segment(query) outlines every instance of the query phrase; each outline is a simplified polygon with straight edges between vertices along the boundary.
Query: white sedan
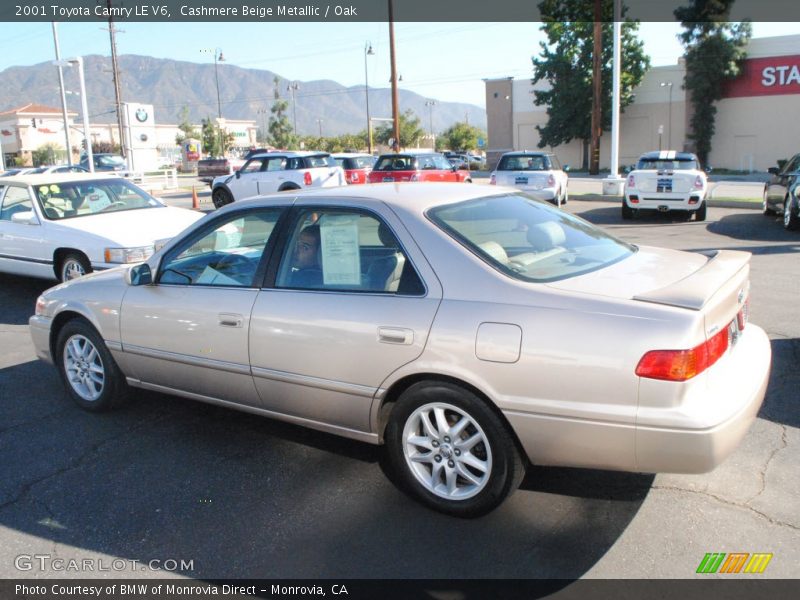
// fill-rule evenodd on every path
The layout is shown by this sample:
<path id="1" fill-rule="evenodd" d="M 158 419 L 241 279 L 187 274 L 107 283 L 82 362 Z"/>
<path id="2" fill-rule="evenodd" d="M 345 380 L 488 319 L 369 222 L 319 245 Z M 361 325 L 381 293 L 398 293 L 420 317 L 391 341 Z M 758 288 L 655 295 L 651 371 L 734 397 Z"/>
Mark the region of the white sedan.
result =
<path id="1" fill-rule="evenodd" d="M 107 175 L 44 174 L 0 179 L 0 272 L 66 281 L 93 271 L 106 269 L 123 264 L 144 261 L 154 253 L 156 241 L 172 237 L 200 218 L 203 214 L 190 210 L 168 207 L 125 179 Z"/>

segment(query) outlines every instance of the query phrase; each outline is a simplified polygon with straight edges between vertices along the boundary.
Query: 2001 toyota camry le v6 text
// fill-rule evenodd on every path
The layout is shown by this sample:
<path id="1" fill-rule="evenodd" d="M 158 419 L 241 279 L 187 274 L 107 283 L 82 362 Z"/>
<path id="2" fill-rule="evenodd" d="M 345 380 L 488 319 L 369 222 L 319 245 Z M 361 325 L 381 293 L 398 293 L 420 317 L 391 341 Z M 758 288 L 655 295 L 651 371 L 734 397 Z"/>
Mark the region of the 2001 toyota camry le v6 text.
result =
<path id="1" fill-rule="evenodd" d="M 770 367 L 770 345 L 763 329 L 748 323 L 750 254 L 730 250 L 699 254 L 626 244 L 580 219 L 512 189 L 420 183 L 367 185 L 271 196 L 235 203 L 207 216 L 141 264 L 94 274 L 51 288 L 38 299 L 30 327 L 39 358 L 56 364 L 70 396 L 83 408 L 98 412 L 119 403 L 132 387 L 160 391 L 269 416 L 387 447 L 388 459 L 405 489 L 428 506 L 456 516 L 480 516 L 500 504 L 518 485 L 528 463 L 651 472 L 702 472 L 710 470 L 732 452 L 755 418 L 764 396 Z"/>

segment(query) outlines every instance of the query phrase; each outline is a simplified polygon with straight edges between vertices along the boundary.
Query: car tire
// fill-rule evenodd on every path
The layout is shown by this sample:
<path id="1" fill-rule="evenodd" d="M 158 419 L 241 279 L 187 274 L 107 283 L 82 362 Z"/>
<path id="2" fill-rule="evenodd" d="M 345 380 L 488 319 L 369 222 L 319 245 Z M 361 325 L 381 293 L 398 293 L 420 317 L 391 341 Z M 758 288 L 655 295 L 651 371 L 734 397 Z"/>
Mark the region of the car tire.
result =
<path id="1" fill-rule="evenodd" d="M 93 412 L 102 412 L 120 405 L 127 399 L 129 389 L 124 377 L 107 348 L 102 338 L 91 324 L 78 318 L 69 321 L 60 329 L 56 342 L 55 353 L 56 364 L 63 383 L 69 395 L 78 406 L 85 410 Z"/>
<path id="2" fill-rule="evenodd" d="M 706 201 L 702 201 L 701 205 L 699 207 L 695 212 L 695 217 L 696 221 L 705 221 L 707 216 L 707 205 Z"/>
<path id="3" fill-rule="evenodd" d="M 766 216 L 770 216 L 775 215 L 776 211 L 770 208 L 768 200 L 768 189 L 765 187 L 763 194 L 762 205 L 762 213 Z"/>
<path id="4" fill-rule="evenodd" d="M 569 187 L 565 186 L 563 191 L 563 195 L 561 200 L 561 204 L 563 205 L 568 203 L 569 196 L 568 192 L 568 188 Z"/>
<path id="5" fill-rule="evenodd" d="M 783 221 L 784 229 L 793 231 L 800 228 L 800 215 L 798 215 L 798 209 L 795 202 L 789 196 L 784 200 Z"/>
<path id="6" fill-rule="evenodd" d="M 281 192 L 291 191 L 295 191 L 300 189 L 300 187 L 294 184 L 286 184 L 281 187 L 280 187 L 278 191 Z"/>
<path id="7" fill-rule="evenodd" d="M 59 262 L 57 274 L 59 281 L 63 282 L 83 276 L 92 272 L 91 264 L 88 259 L 84 254 L 77 252 L 71 252 L 64 255 Z"/>
<path id="8" fill-rule="evenodd" d="M 220 188 L 213 189 L 212 194 L 212 201 L 214 205 L 217 209 L 221 208 L 226 205 L 234 202 L 234 198 L 230 192 L 224 188 Z"/>
<path id="9" fill-rule="evenodd" d="M 428 507 L 448 515 L 467 518 L 484 515 L 498 506 L 518 487 L 525 472 L 525 463 L 510 429 L 493 410 L 477 395 L 461 387 L 447 382 L 430 381 L 413 384 L 401 395 L 392 411 L 385 438 L 389 463 L 401 488 Z"/>
<path id="10" fill-rule="evenodd" d="M 623 197 L 622 208 L 621 212 L 623 220 L 632 220 L 634 215 L 633 209 L 627 205 L 627 203 Z"/>

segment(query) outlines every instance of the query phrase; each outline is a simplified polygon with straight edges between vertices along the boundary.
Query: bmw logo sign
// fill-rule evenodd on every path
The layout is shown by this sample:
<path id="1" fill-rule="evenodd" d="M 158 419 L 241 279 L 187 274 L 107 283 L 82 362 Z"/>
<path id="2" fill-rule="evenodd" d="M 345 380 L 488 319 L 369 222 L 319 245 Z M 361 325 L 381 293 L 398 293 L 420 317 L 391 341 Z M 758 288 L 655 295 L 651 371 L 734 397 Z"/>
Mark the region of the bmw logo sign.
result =
<path id="1" fill-rule="evenodd" d="M 147 111 L 144 108 L 140 108 L 136 110 L 135 116 L 138 122 L 144 122 L 148 119 L 148 115 Z"/>

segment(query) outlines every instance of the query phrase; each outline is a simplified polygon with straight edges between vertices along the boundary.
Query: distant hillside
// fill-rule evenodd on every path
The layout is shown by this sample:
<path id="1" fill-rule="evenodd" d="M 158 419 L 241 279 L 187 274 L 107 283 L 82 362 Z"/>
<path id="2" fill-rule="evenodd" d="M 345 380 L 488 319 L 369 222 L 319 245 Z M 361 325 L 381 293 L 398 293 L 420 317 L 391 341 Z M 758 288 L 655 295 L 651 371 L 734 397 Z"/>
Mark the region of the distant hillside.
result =
<path id="1" fill-rule="evenodd" d="M 217 101 L 213 64 L 201 64 L 133 55 L 119 56 L 123 100 L 154 105 L 156 123 L 177 123 L 179 110 L 185 105 L 189 107 L 191 119 L 196 122 L 207 116 L 217 116 Z M 297 125 L 300 135 L 319 133 L 318 119 L 322 119 L 323 134 L 327 135 L 358 132 L 366 128 L 364 86 L 346 87 L 329 80 L 299 81 L 300 88 L 296 94 Z M 246 69 L 223 63 L 218 66 L 223 116 L 227 118 L 256 120 L 259 126 L 263 126 L 273 99 L 275 73 L 266 70 Z M 12 67 L 0 72 L 0 110 L 5 110 L 32 102 L 60 107 L 57 72 L 50 62 L 26 67 Z M 109 57 L 89 55 L 84 57 L 90 118 L 92 122 L 115 122 L 113 85 Z M 433 126 L 438 133 L 468 116 L 470 124 L 486 129 L 486 116 L 484 109 L 471 104 L 437 101 L 433 114 Z M 426 97 L 401 89 L 399 95 L 401 111 L 412 110 L 421 120 L 426 132 L 429 125 L 428 109 L 424 104 Z M 370 112 L 373 117 L 391 117 L 391 89 L 370 87 Z M 79 91 L 77 71 L 65 68 L 65 84 L 68 90 Z M 70 109 L 80 113 L 80 104 L 76 97 L 67 96 Z M 281 95 L 287 97 L 285 77 L 279 75 L 283 81 Z"/>

